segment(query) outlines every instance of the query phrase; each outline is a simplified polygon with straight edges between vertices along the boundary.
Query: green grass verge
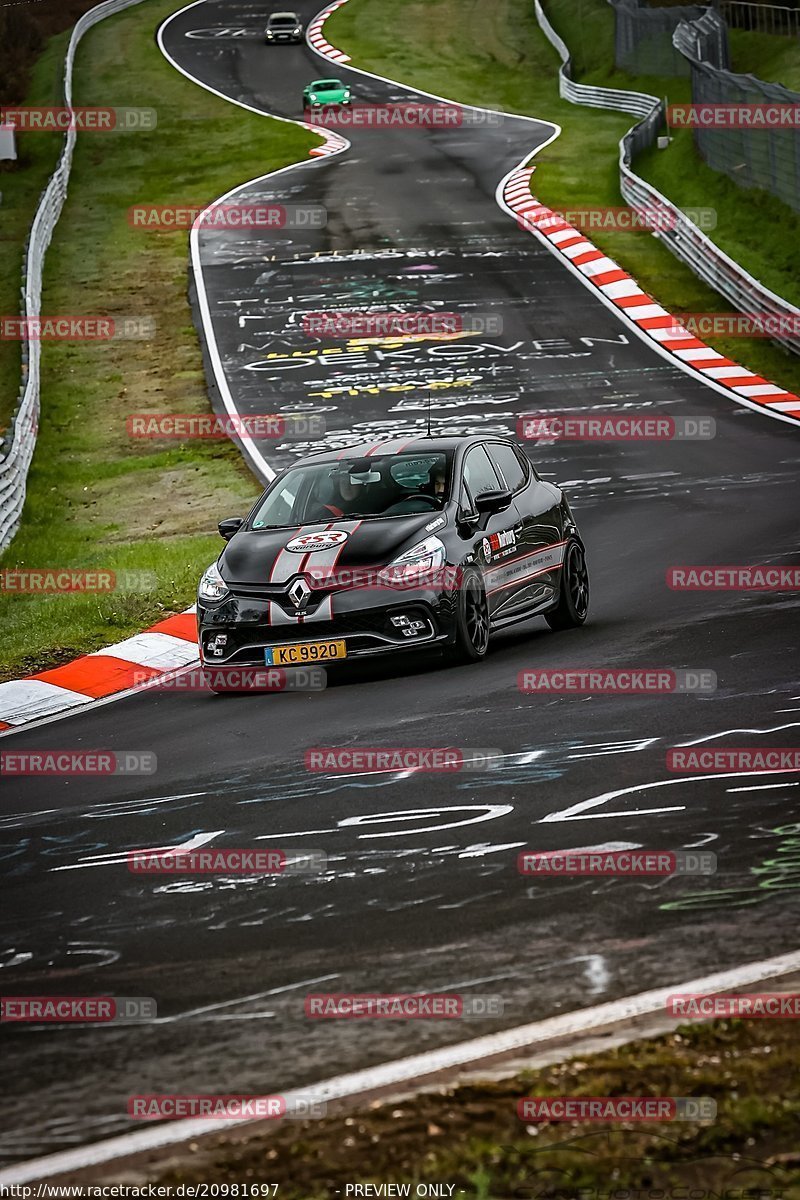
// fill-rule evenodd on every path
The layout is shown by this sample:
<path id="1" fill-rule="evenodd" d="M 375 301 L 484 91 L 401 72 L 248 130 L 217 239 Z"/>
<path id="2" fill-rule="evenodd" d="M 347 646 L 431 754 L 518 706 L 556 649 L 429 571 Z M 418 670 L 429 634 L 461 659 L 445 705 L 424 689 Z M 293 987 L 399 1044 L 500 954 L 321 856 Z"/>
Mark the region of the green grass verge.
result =
<path id="1" fill-rule="evenodd" d="M 481 1082 L 392 1102 L 377 1102 L 350 1115 L 305 1122 L 292 1121 L 274 1131 L 244 1130 L 208 1150 L 198 1142 L 155 1177 L 160 1185 L 195 1183 L 276 1183 L 282 1200 L 324 1200 L 358 1194 L 345 1189 L 352 1184 L 409 1184 L 412 1198 L 417 1184 L 443 1184 L 455 1190 L 437 1193 L 481 1200 L 626 1200 L 796 1200 L 800 1195 L 800 1162 L 796 1134 L 800 1108 L 800 1077 L 796 1068 L 796 1033 L 793 1021 L 769 1019 L 692 1025 L 670 1034 L 494 1082 Z M 515 1116 L 519 1097 L 610 1096 L 711 1096 L 719 1111 L 711 1123 L 602 1124 L 576 1121 L 527 1125 Z"/>
<path id="2" fill-rule="evenodd" d="M 562 125 L 563 134 L 536 158 L 535 195 L 552 207 L 621 205 L 617 164 L 619 138 L 631 125 L 631 117 L 571 105 L 557 97 L 557 55 L 537 26 L 531 0 L 435 0 L 349 0 L 325 25 L 329 41 L 351 54 L 355 65 L 457 100 L 553 120 Z M 694 160 L 680 186 L 659 176 L 684 152 L 676 141 L 654 165 L 647 159 L 644 172 L 653 170 L 653 182 L 678 204 L 717 206 L 722 216 L 713 238 L 755 275 L 775 286 L 800 265 L 800 237 L 794 236 L 796 217 L 775 199 L 737 189 L 731 182 Z M 630 76 L 613 68 L 613 12 L 603 0 L 547 0 L 547 14 L 573 53 L 576 77 L 595 85 L 625 87 L 667 96 L 671 103 L 690 99 L 689 80 Z M 591 239 L 635 276 L 642 286 L 671 312 L 731 312 L 731 308 L 647 232 L 597 231 Z M 800 391 L 800 364 L 796 357 L 762 338 L 706 338 L 716 349 L 791 390 Z M 791 278 L 784 291 L 796 295 L 798 286 Z M 766 212 L 769 230 L 761 233 Z"/>
<path id="3" fill-rule="evenodd" d="M 42 669 L 120 639 L 193 602 L 198 573 L 219 553 L 218 518 L 246 510 L 259 489 L 233 444 L 216 442 L 132 442 L 126 435 L 126 417 L 133 412 L 204 412 L 209 408 L 199 346 L 188 304 L 188 234 L 146 232 L 130 227 L 126 212 L 135 202 L 209 201 L 241 182 L 305 157 L 319 138 L 295 126 L 249 114 L 191 84 L 168 64 L 154 43 L 154 29 L 176 6 L 176 0 L 152 0 L 102 23 L 82 43 L 76 63 L 76 104 L 157 106 L 158 128 L 146 133 L 86 133 L 79 136 L 67 202 L 46 260 L 44 312 L 152 316 L 157 323 L 154 339 L 43 344 L 42 417 L 21 530 L 1 559 L 3 569 L 42 567 L 152 571 L 158 581 L 151 590 L 100 595 L 0 595 L 0 619 L 5 633 L 0 650 L 0 679 Z M 39 74 L 58 71 L 61 46 L 49 48 Z"/>
<path id="4" fill-rule="evenodd" d="M 779 83 L 790 90 L 800 92 L 800 59 L 797 38 L 761 33 L 752 33 L 741 30 L 730 30 L 731 68 L 738 73 L 754 74 L 762 80 Z"/>

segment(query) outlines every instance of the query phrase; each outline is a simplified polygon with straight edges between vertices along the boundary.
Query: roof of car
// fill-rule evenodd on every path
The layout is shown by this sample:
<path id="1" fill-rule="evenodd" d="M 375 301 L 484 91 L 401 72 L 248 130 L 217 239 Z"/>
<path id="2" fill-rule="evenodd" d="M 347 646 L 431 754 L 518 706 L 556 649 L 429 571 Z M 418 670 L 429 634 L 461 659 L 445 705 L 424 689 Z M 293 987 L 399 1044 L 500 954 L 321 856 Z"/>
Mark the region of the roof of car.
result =
<path id="1" fill-rule="evenodd" d="M 297 15 L 294 11 L 284 11 L 274 12 L 270 14 L 269 20 L 273 20 L 279 18 L 297 20 Z"/>
<path id="2" fill-rule="evenodd" d="M 450 451 L 472 443 L 480 443 L 488 439 L 481 435 L 454 435 L 438 437 L 421 437 L 405 441 L 401 438 L 386 439 L 378 442 L 372 440 L 343 448 L 312 455 L 305 461 L 322 462 L 334 462 L 344 457 L 380 457 L 382 453 L 398 454 L 403 453 L 430 453 Z M 502 438 L 498 439 L 492 434 L 492 440 L 508 440 Z M 301 465 L 297 461 L 294 466 Z"/>

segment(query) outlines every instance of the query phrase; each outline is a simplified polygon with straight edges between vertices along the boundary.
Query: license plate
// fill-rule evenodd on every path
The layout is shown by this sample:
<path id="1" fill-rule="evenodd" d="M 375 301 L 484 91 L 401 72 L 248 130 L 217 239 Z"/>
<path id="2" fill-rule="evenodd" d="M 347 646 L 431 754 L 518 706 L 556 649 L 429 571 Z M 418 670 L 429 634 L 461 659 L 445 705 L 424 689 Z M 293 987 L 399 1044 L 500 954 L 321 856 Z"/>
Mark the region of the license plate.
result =
<path id="1" fill-rule="evenodd" d="M 285 666 L 327 662 L 347 658 L 346 644 L 344 640 L 296 643 L 265 648 L 265 662 L 267 666 Z"/>

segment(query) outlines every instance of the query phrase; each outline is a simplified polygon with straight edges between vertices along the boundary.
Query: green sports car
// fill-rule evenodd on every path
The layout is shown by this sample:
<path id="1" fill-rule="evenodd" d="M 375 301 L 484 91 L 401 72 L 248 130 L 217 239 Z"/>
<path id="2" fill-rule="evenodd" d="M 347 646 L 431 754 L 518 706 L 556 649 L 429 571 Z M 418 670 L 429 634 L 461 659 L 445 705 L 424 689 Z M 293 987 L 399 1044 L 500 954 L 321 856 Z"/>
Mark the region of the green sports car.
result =
<path id="1" fill-rule="evenodd" d="M 313 81 L 306 86 L 303 92 L 303 109 L 320 107 L 324 105 L 349 105 L 351 101 L 351 93 L 350 86 L 337 79 L 323 79 Z"/>

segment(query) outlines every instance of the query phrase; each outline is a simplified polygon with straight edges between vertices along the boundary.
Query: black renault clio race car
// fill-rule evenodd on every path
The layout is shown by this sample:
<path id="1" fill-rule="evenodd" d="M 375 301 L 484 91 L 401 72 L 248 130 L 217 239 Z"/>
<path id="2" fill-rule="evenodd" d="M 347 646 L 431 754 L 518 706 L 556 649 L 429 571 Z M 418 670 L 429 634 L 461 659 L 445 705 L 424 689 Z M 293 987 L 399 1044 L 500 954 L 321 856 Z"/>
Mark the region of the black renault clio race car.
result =
<path id="1" fill-rule="evenodd" d="M 476 661 L 485 657 L 492 632 L 541 613 L 554 630 L 582 625 L 588 613 L 589 587 L 583 542 L 563 491 L 541 480 L 521 448 L 503 438 L 466 436 L 373 443 L 316 455 L 287 468 L 269 485 L 248 516 L 225 519 L 218 528 L 228 545 L 200 579 L 197 604 L 198 637 L 203 665 L 253 667 L 322 664 L 438 647 L 455 660 Z"/>

